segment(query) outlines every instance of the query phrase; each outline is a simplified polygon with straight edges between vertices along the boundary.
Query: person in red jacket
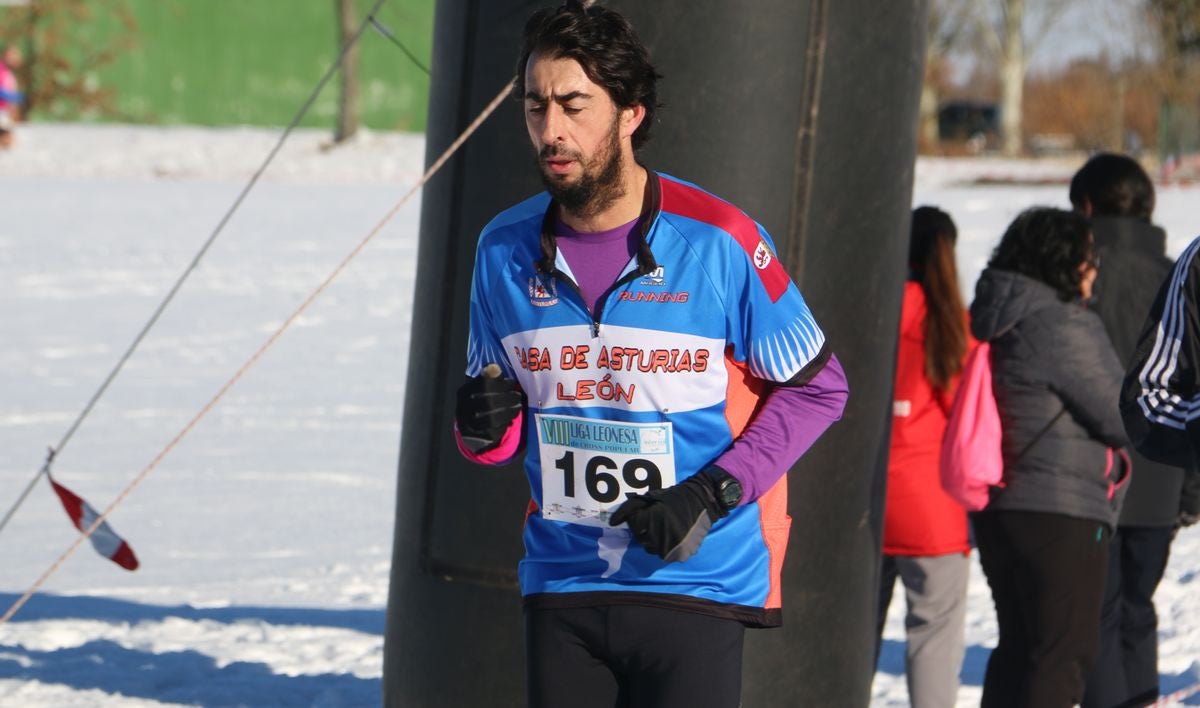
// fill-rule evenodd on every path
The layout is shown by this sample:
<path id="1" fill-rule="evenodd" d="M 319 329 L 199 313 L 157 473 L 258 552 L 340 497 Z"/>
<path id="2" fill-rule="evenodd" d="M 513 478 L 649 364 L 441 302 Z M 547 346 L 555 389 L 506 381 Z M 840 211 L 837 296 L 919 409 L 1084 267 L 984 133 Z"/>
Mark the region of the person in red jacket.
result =
<path id="1" fill-rule="evenodd" d="M 954 252 L 957 230 L 950 216 L 937 208 L 925 206 L 913 210 L 909 256 L 910 276 L 905 286 L 894 388 L 893 414 L 885 512 L 881 582 L 877 620 L 880 640 L 897 576 L 906 589 L 906 676 L 911 705 L 915 708 L 954 707 L 964 647 L 964 627 L 969 561 L 968 523 L 965 509 L 942 490 L 939 473 L 941 443 L 962 365 L 974 342 L 968 334 L 965 310 L 959 291 Z"/>

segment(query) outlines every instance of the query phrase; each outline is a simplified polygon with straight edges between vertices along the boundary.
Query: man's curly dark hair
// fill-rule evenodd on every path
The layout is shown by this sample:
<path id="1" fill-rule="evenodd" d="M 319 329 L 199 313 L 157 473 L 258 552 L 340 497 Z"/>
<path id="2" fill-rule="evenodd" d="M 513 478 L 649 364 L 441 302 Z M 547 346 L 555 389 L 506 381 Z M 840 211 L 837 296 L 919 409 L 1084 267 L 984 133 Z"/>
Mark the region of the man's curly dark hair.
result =
<path id="1" fill-rule="evenodd" d="M 1024 211 L 1011 223 L 991 257 L 987 266 L 998 269 L 1018 272 L 1046 284 L 1055 290 L 1060 300 L 1069 301 L 1081 297 L 1080 285 L 1083 275 L 1079 266 L 1094 259 L 1090 220 L 1079 213 L 1045 207 L 1034 207 Z"/>
<path id="2" fill-rule="evenodd" d="M 570 58 L 578 62 L 590 80 L 606 89 L 613 102 L 621 109 L 641 105 L 646 109 L 645 118 L 632 136 L 632 146 L 636 151 L 649 139 L 658 106 L 656 82 L 660 76 L 651 65 L 648 52 L 637 36 L 630 23 L 620 14 L 597 4 L 587 7 L 577 0 L 570 0 L 559 7 L 539 10 L 530 17 L 525 26 L 512 96 L 523 102 L 526 93 L 525 72 L 530 55 L 536 52 L 555 58 Z"/>

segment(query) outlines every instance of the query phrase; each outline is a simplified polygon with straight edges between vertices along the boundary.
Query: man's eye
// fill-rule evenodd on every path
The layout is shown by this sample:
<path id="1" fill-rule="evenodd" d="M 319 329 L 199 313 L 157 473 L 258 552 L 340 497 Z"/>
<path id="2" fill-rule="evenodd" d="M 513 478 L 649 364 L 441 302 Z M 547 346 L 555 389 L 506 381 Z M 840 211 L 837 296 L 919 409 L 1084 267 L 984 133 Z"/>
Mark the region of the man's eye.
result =
<path id="1" fill-rule="evenodd" d="M 582 110 L 582 108 L 568 106 L 564 106 L 563 110 L 565 114 L 570 115 L 574 115 L 580 113 Z"/>
<path id="2" fill-rule="evenodd" d="M 532 104 L 526 107 L 526 112 L 532 114 L 539 114 L 545 112 L 545 107 L 540 105 Z"/>

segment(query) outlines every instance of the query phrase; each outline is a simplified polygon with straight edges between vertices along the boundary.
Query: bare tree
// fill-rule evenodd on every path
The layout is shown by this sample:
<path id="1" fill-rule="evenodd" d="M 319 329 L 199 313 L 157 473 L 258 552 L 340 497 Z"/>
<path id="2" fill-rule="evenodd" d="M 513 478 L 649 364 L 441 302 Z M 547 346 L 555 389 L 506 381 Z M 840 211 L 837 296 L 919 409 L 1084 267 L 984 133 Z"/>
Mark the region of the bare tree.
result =
<path id="1" fill-rule="evenodd" d="M 1027 59 L 1043 41 L 1071 0 L 1031 0 L 1038 12 L 1038 21 L 1035 28 L 1027 30 L 1026 0 L 971 0 L 975 10 L 975 26 L 988 54 L 996 60 L 1000 68 L 1001 96 L 1001 125 L 1004 155 L 1015 156 L 1021 154 L 1023 143 L 1022 112 L 1023 87 L 1027 68 Z"/>
<path id="2" fill-rule="evenodd" d="M 1161 100 L 1159 151 L 1164 154 L 1175 154 L 1200 150 L 1200 51 L 1200 0 L 1146 0 L 1145 7 L 1148 27 L 1154 39 L 1159 67 L 1158 78 Z"/>
<path id="3" fill-rule="evenodd" d="M 124 53 L 136 46 L 137 22 L 126 0 L 31 0 L 0 10 L 0 45 L 14 44 L 23 50 L 24 62 L 17 73 L 26 98 L 21 113 L 55 117 L 71 117 L 81 115 L 120 116 L 114 88 L 97 81 L 97 70 L 113 63 Z M 119 31 L 108 33 L 89 31 L 99 16 L 116 20 Z"/>
<path id="4" fill-rule="evenodd" d="M 924 145 L 935 145 L 938 141 L 938 109 L 941 102 L 941 91 L 949 55 L 963 44 L 969 33 L 973 16 L 969 4 L 958 0 L 930 0 L 927 18 L 927 34 L 925 54 L 925 73 L 919 107 L 919 125 L 921 141 Z"/>
<path id="5" fill-rule="evenodd" d="M 1189 90 L 1188 69 L 1200 62 L 1200 0 L 1146 0 L 1146 10 L 1151 31 L 1157 45 L 1157 51 L 1163 70 L 1164 89 L 1168 96 L 1184 96 Z"/>
<path id="6" fill-rule="evenodd" d="M 337 120 L 333 142 L 340 143 L 349 139 L 357 132 L 360 122 L 359 55 L 359 44 L 355 43 L 346 53 L 342 65 Z M 355 15 L 354 0 L 334 0 L 338 24 L 339 49 L 352 40 L 358 23 Z"/>

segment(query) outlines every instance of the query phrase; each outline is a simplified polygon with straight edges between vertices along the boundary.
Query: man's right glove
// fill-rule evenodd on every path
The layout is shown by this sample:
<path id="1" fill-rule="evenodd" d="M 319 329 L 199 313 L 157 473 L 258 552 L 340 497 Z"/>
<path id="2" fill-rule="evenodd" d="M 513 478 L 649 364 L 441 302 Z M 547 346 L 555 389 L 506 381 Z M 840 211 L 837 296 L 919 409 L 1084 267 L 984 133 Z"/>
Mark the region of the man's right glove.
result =
<path id="1" fill-rule="evenodd" d="M 514 379 L 499 377 L 478 376 L 469 379 L 458 389 L 455 417 L 462 442 L 471 451 L 477 453 L 486 451 L 498 445 L 510 425 L 523 408 L 525 396 L 518 388 Z"/>
<path id="2" fill-rule="evenodd" d="M 1200 515 L 1195 512 L 1186 510 L 1181 510 L 1178 516 L 1177 525 L 1180 527 L 1190 527 L 1200 521 Z"/>
<path id="3" fill-rule="evenodd" d="M 630 531 L 646 550 L 668 562 L 683 562 L 695 554 L 714 523 L 729 514 L 729 508 L 717 497 L 721 484 L 734 478 L 716 465 L 709 467 L 673 486 L 638 495 L 630 494 L 625 502 L 614 511 L 609 521 L 611 527 L 627 523 Z M 739 484 L 737 491 L 739 498 L 742 491 Z"/>

